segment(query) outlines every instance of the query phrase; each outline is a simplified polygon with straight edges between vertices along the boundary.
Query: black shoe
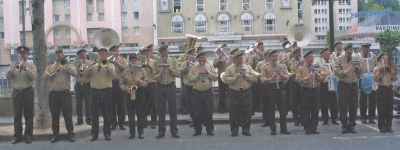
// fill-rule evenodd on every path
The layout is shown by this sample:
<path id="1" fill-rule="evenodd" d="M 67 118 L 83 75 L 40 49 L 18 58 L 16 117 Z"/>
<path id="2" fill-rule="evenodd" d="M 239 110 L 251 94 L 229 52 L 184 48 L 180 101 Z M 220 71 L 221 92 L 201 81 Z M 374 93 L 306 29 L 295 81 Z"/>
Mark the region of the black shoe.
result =
<path id="1" fill-rule="evenodd" d="M 272 130 L 271 133 L 271 135 L 276 135 L 277 134 L 276 130 Z"/>
<path id="2" fill-rule="evenodd" d="M 139 137 L 139 139 L 143 139 L 144 137 L 143 133 L 142 133 L 138 135 Z"/>
<path id="3" fill-rule="evenodd" d="M 348 129 L 350 133 L 351 133 L 355 134 L 356 132 L 355 127 L 352 127 Z"/>
<path id="4" fill-rule="evenodd" d="M 74 125 L 83 125 L 83 121 L 79 121 Z"/>
<path id="5" fill-rule="evenodd" d="M 157 128 L 155 124 L 154 126 L 152 123 L 151 128 L 152 129 L 156 129 Z"/>
<path id="6" fill-rule="evenodd" d="M 328 125 L 328 123 L 329 122 L 325 121 L 324 120 L 323 125 Z"/>
<path id="7" fill-rule="evenodd" d="M 105 140 L 108 141 L 110 141 L 111 140 L 111 136 L 109 135 L 103 135 L 105 136 Z"/>
<path id="8" fill-rule="evenodd" d="M 156 137 L 156 139 L 159 139 L 164 137 L 166 135 L 163 133 L 159 133 Z"/>
<path id="9" fill-rule="evenodd" d="M 126 130 L 126 127 L 123 125 L 119 125 L 120 130 Z"/>
<path id="10" fill-rule="evenodd" d="M 362 124 L 367 124 L 367 123 L 366 119 L 362 118 L 361 121 Z"/>
<path id="11" fill-rule="evenodd" d="M 306 130 L 305 133 L 306 135 L 310 135 L 311 133 L 311 131 L 310 130 Z"/>
<path id="12" fill-rule="evenodd" d="M 21 139 L 23 138 L 18 138 L 14 137 L 13 141 L 12 139 L 12 144 L 15 144 L 23 140 Z"/>
<path id="13" fill-rule="evenodd" d="M 251 135 L 248 131 L 244 131 L 243 133 L 242 131 L 242 135 L 248 136 L 252 136 Z"/>
<path id="14" fill-rule="evenodd" d="M 319 134 L 321 133 L 316 130 L 311 130 L 311 132 L 310 130 L 311 134 Z"/>
<path id="15" fill-rule="evenodd" d="M 263 127 L 269 126 L 269 124 L 265 123 L 260 126 Z"/>
<path id="16" fill-rule="evenodd" d="M 225 111 L 225 109 L 219 109 L 219 113 L 224 113 Z"/>
<path id="17" fill-rule="evenodd" d="M 171 137 L 175 138 L 179 138 L 181 137 L 177 134 L 179 133 L 176 133 L 171 135 L 173 136 Z"/>
<path id="18" fill-rule="evenodd" d="M 255 112 L 252 112 L 252 116 L 255 116 Z"/>
<path id="19" fill-rule="evenodd" d="M 375 124 L 375 120 L 374 119 L 370 119 L 369 122 L 371 124 Z"/>
<path id="20" fill-rule="evenodd" d="M 75 142 L 75 135 L 74 134 L 70 134 L 69 137 L 69 141 L 71 142 Z"/>
<path id="21" fill-rule="evenodd" d="M 116 130 L 116 125 L 111 125 L 111 129 L 112 131 Z"/>
<path id="22" fill-rule="evenodd" d="M 349 130 L 345 127 L 342 127 L 342 131 L 341 132 L 342 134 L 346 134 L 348 131 Z"/>
<path id="23" fill-rule="evenodd" d="M 51 143 L 54 143 L 58 141 L 58 137 L 57 136 L 53 136 L 52 140 L 51 138 Z"/>
<path id="24" fill-rule="evenodd" d="M 88 123 L 87 121 L 87 125 L 90 125 L 91 127 L 92 123 L 90 120 Z"/>
<path id="25" fill-rule="evenodd" d="M 182 110 L 182 115 L 183 115 L 187 114 L 187 110 L 188 109 L 184 108 Z"/>
<path id="26" fill-rule="evenodd" d="M 393 128 L 387 128 L 386 131 L 390 133 L 394 133 L 395 132 L 391 129 Z"/>
<path id="27" fill-rule="evenodd" d="M 290 135 L 290 132 L 287 130 L 279 132 L 282 134 L 289 135 Z"/>
<path id="28" fill-rule="evenodd" d="M 332 121 L 332 124 L 337 125 L 338 125 L 340 124 L 336 121 Z"/>
<path id="29" fill-rule="evenodd" d="M 300 126 L 300 123 L 296 121 L 294 124 L 294 126 Z"/>
<path id="30" fill-rule="evenodd" d="M 207 135 L 212 136 L 214 136 L 214 132 L 212 130 L 211 132 L 207 132 Z"/>
<path id="31" fill-rule="evenodd" d="M 98 139 L 98 136 L 92 135 L 90 139 L 90 141 L 94 141 Z"/>
<path id="32" fill-rule="evenodd" d="M 387 130 L 383 129 L 378 130 L 382 133 L 386 133 L 386 131 Z"/>
<path id="33" fill-rule="evenodd" d="M 195 136 L 201 135 L 201 132 L 196 132 L 192 135 Z"/>
<path id="34" fill-rule="evenodd" d="M 128 139 L 132 139 L 135 138 L 135 134 L 131 134 L 128 138 Z"/>
<path id="35" fill-rule="evenodd" d="M 27 144 L 31 144 L 32 142 L 32 141 L 31 137 L 26 137 L 25 140 L 26 145 Z"/>
<path id="36" fill-rule="evenodd" d="M 238 133 L 232 133 L 231 136 L 233 137 L 237 137 L 238 135 Z"/>
<path id="37" fill-rule="evenodd" d="M 193 121 L 191 122 L 190 123 L 189 127 L 194 127 L 194 125 Z"/>

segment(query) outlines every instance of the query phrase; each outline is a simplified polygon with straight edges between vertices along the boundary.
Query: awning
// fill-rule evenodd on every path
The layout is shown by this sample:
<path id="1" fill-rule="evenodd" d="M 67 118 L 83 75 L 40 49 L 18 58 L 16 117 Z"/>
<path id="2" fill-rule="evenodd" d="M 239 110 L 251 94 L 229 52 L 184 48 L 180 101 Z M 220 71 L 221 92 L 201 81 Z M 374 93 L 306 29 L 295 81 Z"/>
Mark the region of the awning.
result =
<path id="1" fill-rule="evenodd" d="M 178 22 L 183 22 L 183 18 L 181 16 L 177 15 L 173 17 L 172 16 L 171 22 L 175 23 Z"/>
<path id="2" fill-rule="evenodd" d="M 195 23 L 196 22 L 206 22 L 206 17 L 204 15 L 200 14 L 198 15 L 194 18 Z"/>
<path id="3" fill-rule="evenodd" d="M 226 14 L 222 14 L 218 16 L 218 21 L 229 21 L 230 19 L 230 17 Z"/>
<path id="4" fill-rule="evenodd" d="M 272 13 L 267 13 L 266 15 L 265 13 L 264 19 L 267 20 L 276 20 L 276 16 Z"/>
<path id="5" fill-rule="evenodd" d="M 253 20 L 253 16 L 252 15 L 248 13 L 244 13 L 241 17 L 241 20 L 246 21 L 248 21 Z"/>

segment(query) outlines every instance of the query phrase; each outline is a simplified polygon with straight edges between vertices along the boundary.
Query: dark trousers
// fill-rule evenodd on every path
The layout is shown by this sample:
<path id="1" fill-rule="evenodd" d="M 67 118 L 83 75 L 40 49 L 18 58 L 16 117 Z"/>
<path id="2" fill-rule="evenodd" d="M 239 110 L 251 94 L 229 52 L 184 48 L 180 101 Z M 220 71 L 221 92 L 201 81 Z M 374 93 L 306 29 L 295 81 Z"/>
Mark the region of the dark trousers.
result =
<path id="1" fill-rule="evenodd" d="M 285 84 L 284 83 L 284 88 L 286 96 L 286 104 L 287 102 L 286 106 L 287 112 L 288 115 L 288 111 L 292 109 L 291 98 L 290 85 L 290 81 L 288 82 Z"/>
<path id="2" fill-rule="evenodd" d="M 336 92 L 333 92 L 329 91 L 327 82 L 322 82 L 319 88 L 320 92 L 321 109 L 322 119 L 324 122 L 328 122 L 329 118 L 328 108 L 330 111 L 330 115 L 333 123 L 334 122 L 337 120 L 338 116 L 338 110 L 337 97 Z"/>
<path id="3" fill-rule="evenodd" d="M 260 87 L 258 83 L 252 83 L 251 89 L 252 95 L 252 113 L 253 113 L 259 110 L 261 105 L 260 102 L 260 96 L 259 89 Z"/>
<path id="4" fill-rule="evenodd" d="M 301 112 L 303 120 L 303 126 L 306 131 L 308 130 L 309 131 L 311 130 L 316 131 L 318 126 L 318 118 L 320 105 L 319 92 L 319 88 L 308 88 L 302 87 L 301 90 Z"/>
<path id="5" fill-rule="evenodd" d="M 184 78 L 182 74 L 180 78 L 181 82 L 181 89 L 183 89 L 181 95 L 181 104 L 184 110 L 185 109 L 189 109 L 187 108 L 188 104 L 187 106 L 187 101 L 185 93 L 186 91 L 184 89 L 185 85 L 183 81 L 183 77 Z"/>
<path id="6" fill-rule="evenodd" d="M 300 110 L 301 93 L 301 85 L 294 81 L 289 81 L 290 100 L 291 104 L 293 119 L 296 122 L 302 122 L 301 109 Z"/>
<path id="7" fill-rule="evenodd" d="M 376 91 L 372 91 L 371 93 L 367 95 L 364 91 L 360 90 L 360 97 L 359 101 L 360 105 L 360 114 L 362 119 L 368 119 L 372 120 L 376 118 L 376 110 L 377 106 L 376 95 Z M 367 116 L 367 112 L 368 110 L 368 114 Z"/>
<path id="8" fill-rule="evenodd" d="M 85 109 L 85 120 L 87 123 L 91 122 L 91 117 L 90 92 L 90 83 L 83 83 L 83 84 L 75 82 L 75 89 L 76 107 L 76 111 L 78 119 L 76 120 L 79 122 L 83 122 L 82 107 L 84 101 Z"/>
<path id="9" fill-rule="evenodd" d="M 120 88 L 119 84 L 119 80 L 113 80 L 112 83 L 112 95 L 110 103 L 111 109 L 111 120 L 112 126 L 116 126 L 118 122 L 119 125 L 123 125 L 125 121 L 125 92 Z M 118 120 L 117 118 L 118 115 Z"/>
<path id="10" fill-rule="evenodd" d="M 265 124 L 269 124 L 270 122 L 268 118 L 268 112 L 270 103 L 269 101 L 269 97 L 267 93 L 268 93 L 266 84 L 259 84 L 259 89 L 258 89 L 260 94 L 260 98 L 262 114 L 262 117 Z M 285 107 L 286 109 L 286 106 Z"/>
<path id="11" fill-rule="evenodd" d="M 159 84 L 158 82 L 157 89 L 157 106 L 159 118 L 158 123 L 158 130 L 160 134 L 164 134 L 166 131 L 165 119 L 166 111 L 166 104 L 168 101 L 168 105 L 170 120 L 170 131 L 173 135 L 174 134 L 178 133 L 177 124 L 177 120 L 176 99 L 175 100 L 176 93 L 176 87 L 174 82 L 168 85 Z"/>
<path id="12" fill-rule="evenodd" d="M 193 103 L 192 98 L 192 94 L 193 86 L 191 86 L 185 85 L 184 87 L 184 91 L 186 92 L 184 92 L 186 104 L 187 105 L 186 108 L 189 112 L 190 116 L 190 118 L 192 118 L 193 120 L 194 116 L 194 111 L 192 107 Z"/>
<path id="13" fill-rule="evenodd" d="M 104 135 L 111 135 L 111 125 L 110 114 L 111 88 L 107 88 L 105 89 L 98 90 L 96 89 L 92 89 L 91 93 L 92 107 L 92 130 L 91 134 L 94 136 L 98 136 L 99 130 L 99 112 L 101 111 L 103 118 L 104 121 L 103 132 Z"/>
<path id="14" fill-rule="evenodd" d="M 197 107 L 193 107 L 194 111 L 194 119 L 193 117 L 194 123 L 194 129 L 195 133 L 201 133 L 202 129 L 202 124 L 205 123 L 207 132 L 211 132 L 214 131 L 214 126 L 212 117 L 213 115 L 214 101 L 213 94 L 211 90 L 211 89 L 204 92 L 195 90 L 193 88 L 192 94 L 193 94 L 192 98 L 193 106 Z"/>
<path id="15" fill-rule="evenodd" d="M 25 123 L 25 137 L 32 137 L 33 131 L 33 127 L 34 107 L 34 88 L 30 87 L 24 90 L 18 90 L 14 89 L 12 93 L 13 106 L 14 114 L 14 137 L 18 138 L 22 138 L 23 129 L 22 122 L 22 115 L 24 115 Z"/>
<path id="16" fill-rule="evenodd" d="M 267 114 L 270 125 L 270 129 L 273 131 L 276 131 L 275 116 L 275 103 L 277 106 L 279 111 L 280 117 L 280 130 L 283 131 L 287 131 L 287 126 L 286 117 L 287 113 L 286 106 L 286 95 L 284 89 L 284 85 L 283 83 L 279 83 L 279 85 L 280 89 L 277 89 L 277 87 L 275 83 L 270 83 L 266 85 L 266 89 L 265 91 L 267 92 L 266 97 L 267 95 L 268 110 Z"/>
<path id="17" fill-rule="evenodd" d="M 343 127 L 352 127 L 356 126 L 357 108 L 357 101 L 358 97 L 357 92 L 358 94 L 358 88 L 356 83 L 349 84 L 343 82 L 339 82 L 338 85 L 338 100 L 340 119 L 341 123 Z"/>
<path id="18" fill-rule="evenodd" d="M 59 131 L 60 113 L 62 112 L 65 121 L 65 125 L 68 132 L 68 134 L 73 134 L 73 130 L 74 128 L 72 118 L 72 98 L 71 94 L 69 90 L 66 90 L 62 91 L 51 91 L 49 95 L 49 105 L 51 114 L 52 122 L 52 127 L 53 135 L 57 136 L 59 135 Z"/>
<path id="19" fill-rule="evenodd" d="M 378 109 L 378 125 L 379 129 L 389 129 L 392 127 L 393 113 L 393 93 L 392 86 L 388 87 L 383 86 L 379 86 L 376 92 L 377 103 Z"/>
<path id="20" fill-rule="evenodd" d="M 131 100 L 131 94 L 126 93 L 126 102 L 128 114 L 129 124 L 129 132 L 131 135 L 135 135 L 135 125 L 136 127 L 135 120 L 135 114 L 136 112 L 137 120 L 137 130 L 138 134 L 143 134 L 143 130 L 145 127 L 145 117 L 146 117 L 144 109 L 145 108 L 144 95 L 144 88 L 138 88 L 136 91 L 136 96 L 135 100 Z"/>
<path id="21" fill-rule="evenodd" d="M 219 89 L 218 87 L 219 95 L 219 103 L 218 105 L 219 109 L 224 109 L 226 108 L 226 104 L 225 100 L 226 102 L 225 96 L 226 98 L 226 93 L 229 92 L 229 86 L 223 82 L 222 81 L 220 77 L 220 73 L 218 79 L 218 83 Z"/>
<path id="22" fill-rule="evenodd" d="M 157 116 L 156 101 L 156 92 L 157 87 L 155 82 L 151 82 L 153 83 L 149 83 L 144 89 L 145 96 L 146 110 L 146 116 L 149 115 L 151 115 L 151 124 L 156 124 L 157 120 Z"/>
<path id="23" fill-rule="evenodd" d="M 242 91 L 237 91 L 230 89 L 229 94 L 230 103 L 229 110 L 229 116 L 231 132 L 233 133 L 237 133 L 239 129 L 239 125 L 243 126 L 242 127 L 242 132 L 248 131 L 250 130 L 251 122 L 251 107 L 252 109 L 251 102 L 252 99 L 251 90 L 249 89 Z"/>

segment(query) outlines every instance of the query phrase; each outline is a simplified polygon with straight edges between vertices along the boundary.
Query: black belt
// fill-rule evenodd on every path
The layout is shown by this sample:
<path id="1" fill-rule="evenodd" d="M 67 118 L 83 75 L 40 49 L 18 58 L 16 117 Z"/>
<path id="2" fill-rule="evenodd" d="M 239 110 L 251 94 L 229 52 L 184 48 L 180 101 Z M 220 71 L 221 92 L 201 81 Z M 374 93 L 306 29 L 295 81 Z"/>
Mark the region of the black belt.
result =
<path id="1" fill-rule="evenodd" d="M 304 87 L 302 86 L 303 89 L 310 90 L 317 89 L 318 87 L 311 88 L 309 87 Z"/>
<path id="2" fill-rule="evenodd" d="M 202 91 L 194 89 L 192 90 L 197 92 L 204 93 L 209 92 L 212 88 L 209 89 L 204 91 Z"/>
<path id="3" fill-rule="evenodd" d="M 242 92 L 242 93 L 247 91 L 251 88 L 248 88 L 244 90 L 239 91 L 235 90 L 234 90 L 230 88 L 230 90 L 237 92 Z"/>
<path id="4" fill-rule="evenodd" d="M 87 83 L 75 82 L 78 84 L 82 85 L 87 84 L 91 84 L 89 83 L 91 82 Z"/>
<path id="5" fill-rule="evenodd" d="M 98 89 L 92 88 L 92 91 L 96 91 L 100 92 L 105 91 L 110 89 L 111 88 Z"/>
<path id="6" fill-rule="evenodd" d="M 357 83 L 356 82 L 348 83 L 341 81 L 339 81 L 339 85 L 340 84 L 350 85 L 348 86 L 356 85 L 357 87 Z"/>
<path id="7" fill-rule="evenodd" d="M 393 88 L 393 86 L 392 85 L 386 86 L 378 85 L 378 88 Z"/>
<path id="8" fill-rule="evenodd" d="M 165 84 L 158 83 L 158 85 L 163 86 L 174 86 L 175 84 L 175 82 L 171 82 L 173 83 L 167 84 L 163 85 Z"/>
<path id="9" fill-rule="evenodd" d="M 14 90 L 21 91 L 23 91 L 28 90 L 32 88 L 32 86 L 29 87 L 24 89 L 15 89 L 14 87 Z"/>
<path id="10" fill-rule="evenodd" d="M 70 92 L 70 90 L 66 90 L 58 91 L 53 91 L 53 90 L 50 92 L 59 93 L 63 93 Z"/>

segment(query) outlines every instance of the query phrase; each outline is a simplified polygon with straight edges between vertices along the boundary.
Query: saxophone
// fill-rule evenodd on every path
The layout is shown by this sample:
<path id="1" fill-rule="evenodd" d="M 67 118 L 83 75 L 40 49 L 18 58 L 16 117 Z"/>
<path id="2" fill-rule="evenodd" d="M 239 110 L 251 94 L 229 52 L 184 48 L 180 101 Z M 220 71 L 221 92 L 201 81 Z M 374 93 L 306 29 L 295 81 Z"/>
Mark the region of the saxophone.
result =
<path id="1" fill-rule="evenodd" d="M 137 86 L 134 84 L 132 84 L 131 89 L 131 100 L 135 100 L 136 98 L 136 94 Z M 132 79 L 135 80 L 135 75 L 132 71 Z"/>

